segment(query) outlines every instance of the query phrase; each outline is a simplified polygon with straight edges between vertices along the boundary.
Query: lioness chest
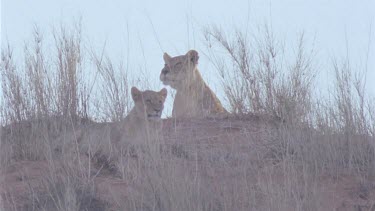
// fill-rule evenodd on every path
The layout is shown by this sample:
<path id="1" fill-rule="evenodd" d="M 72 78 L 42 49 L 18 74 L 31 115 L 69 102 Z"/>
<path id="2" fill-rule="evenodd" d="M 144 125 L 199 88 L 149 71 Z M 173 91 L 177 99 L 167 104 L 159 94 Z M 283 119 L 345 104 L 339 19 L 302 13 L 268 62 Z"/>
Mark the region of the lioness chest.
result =
<path id="1" fill-rule="evenodd" d="M 185 91 L 178 91 L 176 94 L 172 114 L 175 117 L 199 117 L 199 116 L 203 117 L 207 116 L 211 114 L 223 113 L 227 111 L 223 107 L 218 99 L 215 95 L 210 89 L 210 88 L 205 85 L 200 89 Z"/>

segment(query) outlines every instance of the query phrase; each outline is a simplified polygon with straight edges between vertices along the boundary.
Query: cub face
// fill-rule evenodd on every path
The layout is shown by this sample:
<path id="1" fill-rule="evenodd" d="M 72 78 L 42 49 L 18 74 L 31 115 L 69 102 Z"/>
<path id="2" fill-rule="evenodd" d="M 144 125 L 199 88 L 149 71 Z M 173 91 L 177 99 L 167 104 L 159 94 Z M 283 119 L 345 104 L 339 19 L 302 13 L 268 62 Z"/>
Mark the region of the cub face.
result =
<path id="1" fill-rule="evenodd" d="M 148 120 L 152 120 L 156 121 L 161 119 L 161 115 L 164 108 L 164 103 L 167 96 L 167 90 L 164 88 L 162 89 L 158 92 L 149 90 L 141 91 L 136 88 L 137 87 L 132 87 L 131 90 L 131 94 L 134 101 L 136 115 Z"/>
<path id="2" fill-rule="evenodd" d="M 172 88 L 177 89 L 182 86 L 189 82 L 189 81 L 193 79 L 193 75 L 198 63 L 199 55 L 198 57 L 198 52 L 194 50 L 190 50 L 184 55 L 173 57 L 170 56 L 166 53 L 164 53 L 163 57 L 165 64 L 164 68 L 161 70 L 160 79 L 164 85 L 170 85 Z"/>

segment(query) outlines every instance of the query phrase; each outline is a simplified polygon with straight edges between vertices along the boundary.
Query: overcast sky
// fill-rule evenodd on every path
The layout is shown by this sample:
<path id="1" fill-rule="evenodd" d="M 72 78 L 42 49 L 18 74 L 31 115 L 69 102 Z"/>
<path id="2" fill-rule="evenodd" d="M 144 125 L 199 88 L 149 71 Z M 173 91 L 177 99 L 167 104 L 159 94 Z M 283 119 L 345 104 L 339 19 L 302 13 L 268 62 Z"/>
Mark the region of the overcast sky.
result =
<path id="1" fill-rule="evenodd" d="M 265 23 L 272 24 L 274 32 L 278 39 L 285 39 L 287 44 L 296 44 L 295 40 L 300 33 L 304 31 L 308 40 L 314 41 L 317 58 L 320 68 L 327 69 L 333 56 L 340 57 L 347 54 L 353 63 L 368 66 L 368 81 L 375 81 L 375 0 L 235 0 L 190 0 L 184 1 L 168 0 L 33 0 L 1 0 L 1 45 L 8 41 L 14 48 L 22 50 L 25 40 L 30 40 L 32 29 L 36 23 L 43 33 L 50 32 L 51 28 L 62 22 L 68 25 L 81 17 L 85 39 L 89 40 L 94 47 L 99 49 L 106 41 L 107 51 L 115 61 L 125 57 L 127 51 L 130 52 L 130 67 L 133 74 L 137 74 L 139 65 L 144 65 L 148 72 L 150 78 L 154 78 L 153 87 L 158 89 L 163 86 L 159 81 L 159 73 L 163 65 L 162 55 L 165 50 L 171 55 L 184 54 L 188 50 L 193 48 L 202 53 L 205 49 L 202 37 L 202 28 L 209 24 L 219 25 L 229 33 L 236 27 L 249 27 L 250 31 Z M 202 74 L 212 86 L 215 91 L 221 89 L 213 75 L 215 71 L 206 58 L 202 55 L 199 63 Z M 369 91 L 375 90 L 375 83 L 369 83 Z M 369 49 L 369 58 L 365 65 L 367 50 Z"/>

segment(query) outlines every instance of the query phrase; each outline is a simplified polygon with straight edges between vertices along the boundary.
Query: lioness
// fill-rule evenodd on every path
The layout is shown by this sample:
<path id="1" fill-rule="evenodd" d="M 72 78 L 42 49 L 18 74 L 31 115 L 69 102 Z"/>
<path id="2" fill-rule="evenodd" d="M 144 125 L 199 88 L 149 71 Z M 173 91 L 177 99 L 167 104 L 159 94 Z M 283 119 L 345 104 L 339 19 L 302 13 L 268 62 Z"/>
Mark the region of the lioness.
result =
<path id="1" fill-rule="evenodd" d="M 199 59 L 198 52 L 194 50 L 190 50 L 184 55 L 172 57 L 165 53 L 163 57 L 165 65 L 160 74 L 160 79 L 165 85 L 169 85 L 177 91 L 174 102 L 172 113 L 172 117 L 202 117 L 214 114 L 228 113 L 223 107 L 220 101 L 204 81 L 200 73 L 197 68 L 198 60 Z"/>

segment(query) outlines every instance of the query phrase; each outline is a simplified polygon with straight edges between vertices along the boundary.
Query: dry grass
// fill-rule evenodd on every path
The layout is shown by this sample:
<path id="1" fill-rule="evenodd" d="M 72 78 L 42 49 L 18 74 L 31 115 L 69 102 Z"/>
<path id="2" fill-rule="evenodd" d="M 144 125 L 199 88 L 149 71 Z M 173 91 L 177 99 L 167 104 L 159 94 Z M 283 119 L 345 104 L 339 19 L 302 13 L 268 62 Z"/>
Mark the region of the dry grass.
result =
<path id="1" fill-rule="evenodd" d="M 127 71 L 122 65 L 116 66 L 104 54 L 94 55 L 89 61 L 85 56 L 80 26 L 69 30 L 63 27 L 54 33 L 55 53 L 45 54 L 42 35 L 35 29 L 33 44 L 25 47 L 25 66 L 15 64 L 10 46 L 2 50 L 1 74 L 2 96 L 1 114 L 3 126 L 0 131 L 0 181 L 1 207 L 5 210 L 240 210 L 370 210 L 375 200 L 374 172 L 375 168 L 375 114 L 374 102 L 366 93 L 364 76 L 355 72 L 347 62 L 333 62 L 334 85 L 328 96 L 316 98 L 314 92 L 315 76 L 313 51 L 306 51 L 303 35 L 298 41 L 294 60 L 290 61 L 283 48 L 275 39 L 271 30 L 265 28 L 260 37 L 248 38 L 243 33 L 227 34 L 217 28 L 208 28 L 205 33 L 210 59 L 218 69 L 229 106 L 234 115 L 224 119 L 164 119 L 163 135 L 153 137 L 136 147 L 120 144 L 121 138 L 121 121 L 126 115 L 132 104 L 129 100 Z M 85 79 L 85 65 L 90 62 L 96 69 L 93 75 L 95 79 Z M 110 123 L 95 122 L 90 119 L 99 119 Z"/>
<path id="2" fill-rule="evenodd" d="M 114 122 L 119 121 L 124 119 L 130 110 L 132 105 L 130 99 L 128 81 L 128 77 L 127 72 L 122 64 L 117 68 L 107 56 L 104 60 L 103 53 L 100 57 L 96 55 L 93 56 L 93 59 L 97 68 L 98 72 L 101 77 L 100 79 L 102 80 L 100 89 L 101 91 L 101 98 L 97 105 L 99 111 L 103 112 L 100 116 L 106 120 Z"/>
<path id="3" fill-rule="evenodd" d="M 294 120 L 303 121 L 307 121 L 309 117 L 308 113 L 311 111 L 312 99 L 312 89 L 316 73 L 313 61 L 314 51 L 306 49 L 304 35 L 301 35 L 294 53 L 294 59 L 285 59 L 291 57 L 291 52 L 286 51 L 285 47 L 274 36 L 270 27 L 266 26 L 258 34 L 258 36 L 252 37 L 247 33 L 239 31 L 228 35 L 224 31 L 217 27 L 207 27 L 204 32 L 209 58 L 218 70 L 231 111 L 238 114 L 251 113 L 276 115 L 284 120 L 290 121 Z"/>

